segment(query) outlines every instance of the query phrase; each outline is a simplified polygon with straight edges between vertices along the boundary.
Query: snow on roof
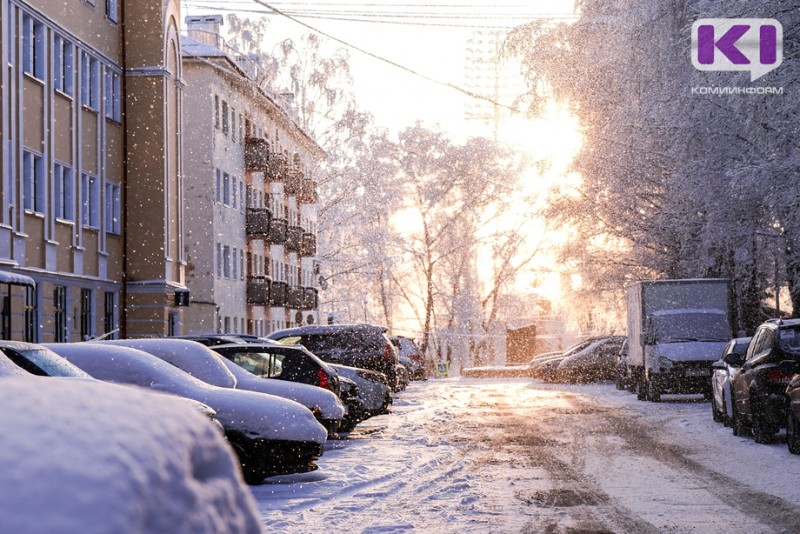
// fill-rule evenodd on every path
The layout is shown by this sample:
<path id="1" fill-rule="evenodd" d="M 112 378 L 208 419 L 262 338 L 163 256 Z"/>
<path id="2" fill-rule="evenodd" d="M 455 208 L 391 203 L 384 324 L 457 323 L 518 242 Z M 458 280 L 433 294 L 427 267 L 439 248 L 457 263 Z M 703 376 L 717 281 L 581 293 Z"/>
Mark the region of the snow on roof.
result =
<path id="1" fill-rule="evenodd" d="M 35 283 L 34 279 L 28 276 L 17 273 L 6 271 L 0 270 L 0 283 L 5 284 L 11 284 L 35 287 Z"/>
<path id="2" fill-rule="evenodd" d="M 325 428 L 317 422 L 310 410 L 294 401 L 267 394 L 212 386 L 190 375 L 178 368 L 146 352 L 128 347 L 105 342 L 80 343 L 46 344 L 49 348 L 99 380 L 135 385 L 185 397 L 207 404 L 217 412 L 217 418 L 226 430 L 238 430 L 248 435 L 268 439 L 325 442 L 327 435 Z"/>
<path id="3" fill-rule="evenodd" d="M 127 339 L 123 340 L 112 340 L 98 342 L 134 348 L 149 353 L 175 366 L 205 382 L 219 387 L 232 388 L 236 387 L 236 379 L 222 362 L 220 356 L 205 346 L 197 342 L 183 339 Z"/>
<path id="4" fill-rule="evenodd" d="M 52 378 L 37 380 L 6 378 L 0 389 L 0 432 L 3 437 L 0 449 L 0 492 L 3 504 L 0 525 L 1 532 L 173 532 L 177 530 L 199 533 L 260 531 L 261 519 L 252 495 L 241 479 L 237 462 L 219 432 L 195 409 L 171 398 L 100 382 Z"/>
<path id="5" fill-rule="evenodd" d="M 295 401 L 310 409 L 319 409 L 323 418 L 335 420 L 341 419 L 345 414 L 344 405 L 334 393 L 326 389 L 316 386 L 283 380 L 258 377 L 231 361 L 223 357 L 222 361 L 229 370 L 237 379 L 237 389 L 253 391 L 277 396 Z"/>

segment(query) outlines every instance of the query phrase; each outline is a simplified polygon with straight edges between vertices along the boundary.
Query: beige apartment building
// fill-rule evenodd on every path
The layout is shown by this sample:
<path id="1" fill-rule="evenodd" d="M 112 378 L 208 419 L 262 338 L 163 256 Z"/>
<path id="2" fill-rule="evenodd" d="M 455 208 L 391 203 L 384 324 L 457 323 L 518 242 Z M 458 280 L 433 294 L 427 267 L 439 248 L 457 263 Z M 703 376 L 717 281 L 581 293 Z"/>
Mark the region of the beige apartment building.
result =
<path id="1" fill-rule="evenodd" d="M 180 334 L 187 297 L 182 219 L 183 164 L 181 154 L 183 78 L 181 73 L 178 1 L 169 0 L 0 0 L 0 48 L 5 67 L 2 71 L 0 109 L 2 185 L 0 199 L 0 338 L 45 342 L 74 341 L 113 332 L 126 336 Z"/>
<path id="2" fill-rule="evenodd" d="M 300 128 L 279 96 L 272 95 L 256 83 L 259 64 L 228 46 L 220 36 L 221 15 L 186 18 L 186 33 L 182 38 L 184 88 L 185 122 L 184 151 L 186 183 L 185 227 L 187 264 L 186 281 L 191 293 L 191 304 L 185 311 L 186 332 L 228 332 L 261 335 L 293 325 L 319 322 L 317 285 L 318 271 L 316 256 L 317 224 L 316 185 L 311 172 L 325 152 Z"/>

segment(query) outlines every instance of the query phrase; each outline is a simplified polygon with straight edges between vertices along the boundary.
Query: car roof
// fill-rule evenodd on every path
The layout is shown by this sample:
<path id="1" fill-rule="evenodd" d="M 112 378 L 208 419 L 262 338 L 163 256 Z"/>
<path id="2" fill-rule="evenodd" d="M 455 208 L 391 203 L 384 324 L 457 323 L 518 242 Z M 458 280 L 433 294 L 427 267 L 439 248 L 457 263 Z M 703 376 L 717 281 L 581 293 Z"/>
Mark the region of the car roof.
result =
<path id="1" fill-rule="evenodd" d="M 354 332 L 379 330 L 383 333 L 388 333 L 388 327 L 363 323 L 358 324 L 317 325 L 307 325 L 299 327 L 284 329 L 273 332 L 266 337 L 270 338 L 273 336 L 280 335 L 284 337 L 308 335 L 318 335 L 331 334 L 341 332 Z"/>

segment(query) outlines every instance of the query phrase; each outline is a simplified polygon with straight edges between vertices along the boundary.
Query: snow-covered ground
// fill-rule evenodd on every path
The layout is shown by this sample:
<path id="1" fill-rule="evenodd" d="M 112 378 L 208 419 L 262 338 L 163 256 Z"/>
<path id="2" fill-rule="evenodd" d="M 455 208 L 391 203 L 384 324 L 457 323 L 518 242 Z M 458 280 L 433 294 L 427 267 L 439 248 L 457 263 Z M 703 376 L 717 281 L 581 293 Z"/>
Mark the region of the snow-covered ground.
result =
<path id="1" fill-rule="evenodd" d="M 575 532 L 800 532 L 800 458 L 789 454 L 782 436 L 774 445 L 759 445 L 747 438 L 734 437 L 730 430 L 712 421 L 710 404 L 690 397 L 667 397 L 659 404 L 641 402 L 608 384 L 562 385 L 521 378 L 475 379 L 460 378 L 413 383 L 396 397 L 392 414 L 364 421 L 347 440 L 329 441 L 317 472 L 272 479 L 252 489 L 269 532 Z"/>

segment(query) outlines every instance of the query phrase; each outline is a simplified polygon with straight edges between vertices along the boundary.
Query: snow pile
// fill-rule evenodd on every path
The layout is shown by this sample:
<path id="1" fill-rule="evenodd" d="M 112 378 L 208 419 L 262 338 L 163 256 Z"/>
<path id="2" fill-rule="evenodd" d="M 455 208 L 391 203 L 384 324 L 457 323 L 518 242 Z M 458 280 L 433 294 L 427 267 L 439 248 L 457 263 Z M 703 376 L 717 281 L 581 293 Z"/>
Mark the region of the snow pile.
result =
<path id="1" fill-rule="evenodd" d="M 199 412 L 180 400 L 95 381 L 53 378 L 32 380 L 4 377 L 0 382 L 0 491 L 0 532 L 50 533 L 55 532 L 260 532 L 260 518 L 251 494 L 243 482 L 231 450 L 217 431 Z"/>

